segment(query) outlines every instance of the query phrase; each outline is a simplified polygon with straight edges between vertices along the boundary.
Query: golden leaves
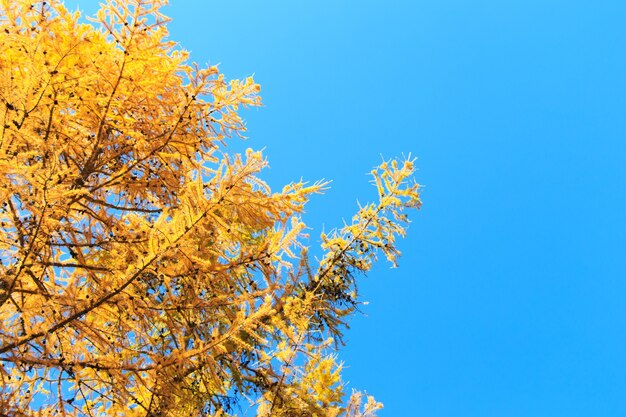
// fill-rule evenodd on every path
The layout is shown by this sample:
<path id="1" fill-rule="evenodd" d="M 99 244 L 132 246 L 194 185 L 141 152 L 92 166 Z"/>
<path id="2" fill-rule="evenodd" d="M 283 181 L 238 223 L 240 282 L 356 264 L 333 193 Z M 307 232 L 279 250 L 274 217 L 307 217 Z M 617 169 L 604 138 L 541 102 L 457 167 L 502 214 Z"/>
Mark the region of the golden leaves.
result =
<path id="1" fill-rule="evenodd" d="M 93 21 L 98 27 L 80 23 L 78 13 L 69 13 L 59 1 L 0 1 L 0 198 L 0 404 L 17 415 L 41 414 L 173 416 L 195 414 L 228 415 L 240 404 L 259 404 L 259 415 L 357 415 L 358 396 L 344 406 L 340 369 L 332 352 L 332 340 L 340 340 L 346 315 L 358 304 L 355 274 L 368 271 L 378 250 L 394 263 L 398 255 L 394 239 L 405 231 L 404 209 L 420 207 L 418 186 L 410 182 L 414 163 L 410 160 L 385 162 L 372 173 L 381 201 L 361 208 L 352 223 L 322 239 L 323 256 L 315 269 L 305 246 L 307 235 L 301 212 L 312 194 L 322 192 L 327 183 L 292 183 L 275 193 L 258 175 L 267 164 L 261 152 L 249 150 L 243 155 L 228 155 L 222 145 L 230 135 L 242 136 L 246 129 L 237 109 L 260 104 L 259 87 L 252 78 L 228 81 L 215 67 L 203 68 L 187 63 L 188 54 L 166 38 L 166 17 L 159 12 L 165 0 L 108 0 Z M 377 403 L 367 400 L 363 414 L 374 413 Z"/>

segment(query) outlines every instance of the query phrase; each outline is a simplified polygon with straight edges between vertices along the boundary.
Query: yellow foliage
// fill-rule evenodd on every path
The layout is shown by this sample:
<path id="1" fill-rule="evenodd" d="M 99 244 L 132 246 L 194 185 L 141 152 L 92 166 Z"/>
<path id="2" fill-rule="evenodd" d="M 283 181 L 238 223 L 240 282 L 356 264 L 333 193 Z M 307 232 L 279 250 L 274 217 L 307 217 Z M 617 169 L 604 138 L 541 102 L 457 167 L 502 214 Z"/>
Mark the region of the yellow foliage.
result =
<path id="1" fill-rule="evenodd" d="M 106 0 L 91 24 L 80 23 L 78 13 L 69 13 L 60 1 L 0 0 L 0 324 L 0 415 L 33 416 L 228 416 L 247 406 L 256 407 L 258 416 L 371 416 L 380 406 L 371 398 L 363 406 L 359 393 L 346 400 L 331 341 L 340 342 L 346 315 L 352 313 L 358 301 L 355 274 L 368 271 L 378 251 L 396 264 L 395 237 L 405 235 L 406 219 L 402 209 L 419 207 L 419 185 L 412 183 L 413 160 L 387 161 L 372 172 L 380 201 L 361 208 L 350 224 L 322 238 L 323 257 L 314 268 L 304 243 L 306 226 L 299 216 L 311 195 L 323 191 L 326 183 L 292 183 L 275 193 L 257 176 L 267 163 L 261 153 L 249 150 L 243 155 L 227 155 L 223 141 L 246 132 L 238 108 L 260 105 L 259 86 L 252 78 L 229 81 L 213 67 L 203 69 L 188 63 L 188 54 L 167 39 L 166 18 L 159 12 L 166 0 Z"/>

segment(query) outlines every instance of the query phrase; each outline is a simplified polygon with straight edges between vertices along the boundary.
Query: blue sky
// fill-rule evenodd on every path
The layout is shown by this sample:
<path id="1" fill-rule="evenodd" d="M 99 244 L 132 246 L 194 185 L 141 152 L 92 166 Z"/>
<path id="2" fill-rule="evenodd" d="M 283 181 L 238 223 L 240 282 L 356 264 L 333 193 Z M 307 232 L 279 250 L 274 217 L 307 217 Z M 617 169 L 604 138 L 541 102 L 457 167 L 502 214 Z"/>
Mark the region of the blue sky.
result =
<path id="1" fill-rule="evenodd" d="M 332 189 L 312 201 L 305 219 L 312 227 L 312 245 L 322 227 L 333 228 L 356 212 L 356 199 L 364 202 L 376 196 L 365 174 L 384 157 L 410 153 L 418 157 L 418 181 L 423 184 L 423 209 L 414 215 L 408 238 L 399 244 L 404 254 L 398 270 L 382 263 L 361 283 L 362 297 L 370 302 L 347 334 L 348 344 L 341 353 L 350 387 L 367 390 L 386 404 L 380 417 L 405 416 L 614 416 L 626 414 L 626 111 L 626 1 L 541 0 L 511 1 L 412 0 L 174 1 L 164 12 L 173 18 L 169 32 L 200 64 L 217 64 L 229 79 L 253 75 L 261 85 L 265 107 L 246 111 L 249 139 L 243 146 L 264 148 L 271 165 L 264 178 L 276 187 L 301 177 L 310 180 L 333 179 Z M 65 2 L 94 11 L 96 1 L 69 0 Z"/>

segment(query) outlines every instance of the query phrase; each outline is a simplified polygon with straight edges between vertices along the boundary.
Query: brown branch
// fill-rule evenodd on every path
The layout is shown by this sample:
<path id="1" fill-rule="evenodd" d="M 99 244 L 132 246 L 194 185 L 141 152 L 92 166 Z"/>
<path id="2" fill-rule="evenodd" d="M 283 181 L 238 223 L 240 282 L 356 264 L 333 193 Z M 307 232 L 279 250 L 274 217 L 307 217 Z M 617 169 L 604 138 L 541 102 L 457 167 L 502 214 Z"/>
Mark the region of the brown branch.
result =
<path id="1" fill-rule="evenodd" d="M 87 201 L 107 207 L 115 210 L 126 211 L 138 212 L 147 213 L 158 213 L 162 212 L 162 209 L 146 209 L 137 207 L 121 206 L 115 205 L 102 200 L 97 199 L 87 196 L 83 196 Z"/>
<path id="2" fill-rule="evenodd" d="M 51 262 L 41 262 L 40 265 L 49 267 L 72 268 L 76 268 L 88 270 L 93 271 L 97 271 L 112 272 L 112 270 L 108 268 L 93 265 L 89 265 L 77 263 Z M 30 267 L 34 264 L 28 264 L 24 266 Z"/>

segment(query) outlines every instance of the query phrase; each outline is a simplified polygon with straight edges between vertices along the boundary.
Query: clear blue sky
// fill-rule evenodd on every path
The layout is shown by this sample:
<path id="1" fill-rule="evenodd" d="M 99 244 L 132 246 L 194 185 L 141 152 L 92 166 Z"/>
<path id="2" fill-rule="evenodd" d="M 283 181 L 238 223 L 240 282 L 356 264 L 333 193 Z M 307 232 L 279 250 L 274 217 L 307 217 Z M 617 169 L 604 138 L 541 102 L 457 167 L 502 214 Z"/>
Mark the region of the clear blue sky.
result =
<path id="1" fill-rule="evenodd" d="M 617 416 L 626 414 L 626 63 L 626 1 L 539 0 L 509 1 L 428 0 L 295 1 L 213 0 L 174 0 L 165 12 L 173 18 L 169 32 L 200 63 L 218 64 L 228 78 L 252 75 L 261 83 L 265 107 L 246 112 L 250 139 L 243 145 L 264 149 L 272 167 L 264 175 L 274 187 L 296 179 L 333 179 L 332 190 L 312 201 L 305 219 L 314 227 L 312 245 L 322 226 L 338 226 L 356 210 L 356 200 L 365 201 L 375 197 L 365 174 L 384 157 L 410 152 L 418 158 L 418 181 L 423 184 L 423 210 L 414 215 L 408 238 L 400 244 L 404 255 L 397 270 L 381 263 L 361 284 L 367 316 L 355 317 L 342 354 L 350 387 L 367 390 L 386 404 L 381 417 Z M 81 7 L 93 12 L 96 1 L 80 0 Z"/>

